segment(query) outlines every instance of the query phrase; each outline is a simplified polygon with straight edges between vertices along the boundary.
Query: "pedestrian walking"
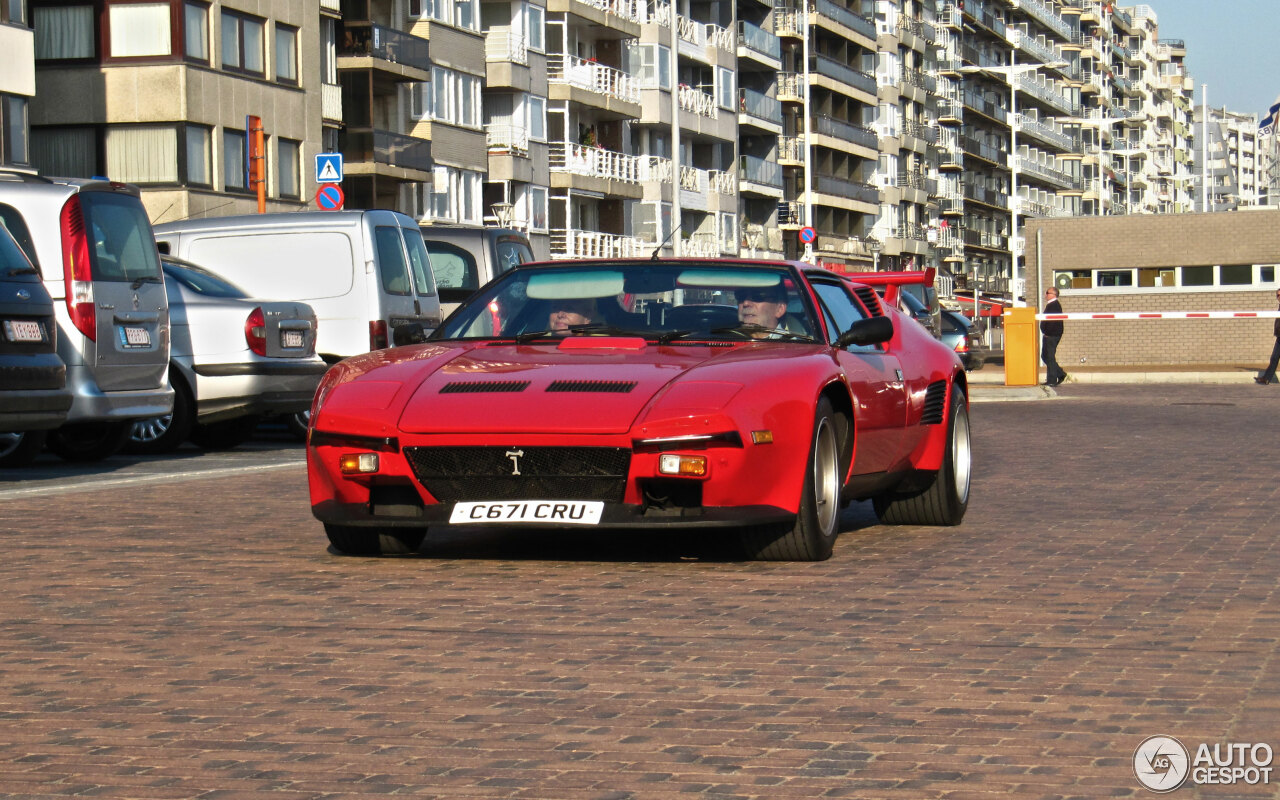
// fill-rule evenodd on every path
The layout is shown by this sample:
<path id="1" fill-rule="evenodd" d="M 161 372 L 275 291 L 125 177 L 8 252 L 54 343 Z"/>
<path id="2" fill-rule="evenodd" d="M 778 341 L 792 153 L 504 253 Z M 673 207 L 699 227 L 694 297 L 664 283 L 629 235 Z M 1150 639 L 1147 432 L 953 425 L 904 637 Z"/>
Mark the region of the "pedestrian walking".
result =
<path id="1" fill-rule="evenodd" d="M 1041 357 L 1046 366 L 1046 378 L 1044 386 L 1057 386 L 1067 379 L 1067 375 L 1056 361 L 1056 354 L 1064 329 L 1062 320 L 1041 320 L 1040 327 L 1042 342 Z M 1045 290 L 1046 302 L 1042 313 L 1049 314 L 1058 314 L 1063 313 L 1058 297 L 1058 290 L 1052 286 Z"/>
<path id="2" fill-rule="evenodd" d="M 1265 385 L 1277 381 L 1277 366 L 1280 365 L 1280 316 L 1275 320 L 1274 329 L 1274 334 L 1276 339 L 1267 369 L 1264 372 L 1260 377 L 1255 377 L 1255 381 L 1260 384 Z M 1277 306 L 1280 307 L 1280 290 L 1276 290 Z"/>

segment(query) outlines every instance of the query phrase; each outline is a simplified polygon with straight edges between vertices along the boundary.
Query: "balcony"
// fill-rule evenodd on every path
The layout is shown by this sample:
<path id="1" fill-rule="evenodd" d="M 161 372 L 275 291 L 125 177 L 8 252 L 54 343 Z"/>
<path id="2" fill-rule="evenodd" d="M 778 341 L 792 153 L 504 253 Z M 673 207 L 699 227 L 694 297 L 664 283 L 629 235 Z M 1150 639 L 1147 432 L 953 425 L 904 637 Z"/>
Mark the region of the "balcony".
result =
<path id="1" fill-rule="evenodd" d="M 1078 39 L 1079 34 L 1060 16 L 1049 7 L 1038 0 L 1017 0 L 1016 4 L 1028 14 L 1058 34 L 1060 38 L 1070 42 Z"/>
<path id="2" fill-rule="evenodd" d="M 810 58 L 810 71 L 816 73 L 861 90 L 872 95 L 877 95 L 877 83 L 874 75 L 853 68 L 826 56 L 814 54 Z"/>
<path id="3" fill-rule="evenodd" d="M 580 4 L 634 23 L 643 24 L 646 20 L 645 15 L 641 13 L 644 8 L 644 3 L 639 0 L 575 0 Z"/>
<path id="4" fill-rule="evenodd" d="M 1080 112 L 1080 106 L 1064 96 L 1052 86 L 1040 83 L 1030 76 L 1022 76 L 1017 83 L 1020 90 L 1037 98 L 1048 105 L 1072 116 L 1078 116 Z"/>
<path id="5" fill-rule="evenodd" d="M 986 99 L 979 93 L 967 88 L 963 93 L 963 102 L 966 107 L 970 108 L 995 121 L 1007 124 L 1008 120 L 1006 109 L 1001 105 Z"/>
<path id="6" fill-rule="evenodd" d="M 782 105 L 777 99 L 750 89 L 739 88 L 739 111 L 743 115 L 767 122 L 770 128 L 776 128 L 782 125 L 783 121 Z"/>
<path id="7" fill-rule="evenodd" d="M 351 163 L 370 163 L 425 172 L 430 172 L 433 166 L 430 141 L 388 131 L 375 129 L 354 129 L 348 128 L 340 133 L 340 148 L 345 161 Z"/>
<path id="8" fill-rule="evenodd" d="M 547 73 L 549 83 L 570 86 L 601 94 L 625 102 L 640 103 L 640 89 L 632 76 L 617 69 L 603 65 L 595 61 L 565 54 L 548 57 Z"/>
<path id="9" fill-rule="evenodd" d="M 1053 48 L 1024 33 L 1020 32 L 1016 39 L 1018 48 L 1040 62 L 1047 63 L 1055 61 L 1057 56 Z"/>
<path id="10" fill-rule="evenodd" d="M 740 181 L 766 187 L 772 187 L 780 193 L 783 187 L 783 178 L 781 166 L 776 162 L 749 155 L 741 155 L 740 160 Z"/>
<path id="11" fill-rule="evenodd" d="M 1034 176 L 1044 181 L 1055 184 L 1060 188 L 1077 190 L 1081 188 L 1080 179 L 1062 171 L 1037 162 L 1025 156 L 1019 156 L 1016 163 L 1020 172 L 1024 175 Z"/>
<path id="12" fill-rule="evenodd" d="M 341 86 L 337 84 L 322 83 L 322 117 L 326 120 L 338 122 L 344 121 Z"/>
<path id="13" fill-rule="evenodd" d="M 527 42 L 524 35 L 507 26 L 495 26 L 490 28 L 485 37 L 485 52 L 486 62 L 508 62 L 523 65 L 528 65 L 528 53 Z"/>
<path id="14" fill-rule="evenodd" d="M 875 23 L 844 7 L 827 0 L 816 0 L 812 7 L 820 17 L 828 18 L 873 40 L 877 39 L 877 31 Z"/>
<path id="15" fill-rule="evenodd" d="M 771 67 L 776 70 L 780 66 L 781 60 L 781 46 L 779 38 L 775 35 L 745 20 L 740 20 L 738 30 L 739 51 L 746 51 L 745 56 L 752 57 L 757 61 Z"/>
<path id="16" fill-rule="evenodd" d="M 1079 145 L 1078 137 L 1072 137 L 1062 132 L 1051 125 L 1020 114 L 1017 117 L 1019 133 L 1024 133 L 1042 141 L 1053 145 L 1062 150 L 1067 151 L 1076 149 Z"/>
<path id="17" fill-rule="evenodd" d="M 825 116 L 818 116 L 813 121 L 813 132 L 854 143 L 874 150 L 878 148 L 878 137 L 875 131 L 855 124 Z"/>
<path id="18" fill-rule="evenodd" d="M 648 183 L 672 184 L 674 175 L 674 167 L 672 159 L 655 156 L 642 156 L 639 163 L 640 169 L 640 181 Z"/>
<path id="19" fill-rule="evenodd" d="M 497 123 L 493 123 L 485 126 L 488 153 L 492 155 L 505 155 L 527 156 L 529 139 L 527 126 Z"/>
<path id="20" fill-rule="evenodd" d="M 903 125 L 903 131 L 904 135 L 913 137 L 924 141 L 930 144 L 937 143 L 937 129 L 931 126 L 912 120 L 904 120 Z"/>
<path id="21" fill-rule="evenodd" d="M 796 73 L 780 72 L 777 77 L 778 97 L 780 101 L 805 102 L 805 82 L 803 73 Z"/>
<path id="22" fill-rule="evenodd" d="M 713 24 L 700 22 L 681 15 L 677 19 L 677 35 L 680 41 L 680 53 L 707 61 L 706 48 L 713 47 L 733 54 L 735 46 L 733 31 Z"/>
<path id="23" fill-rule="evenodd" d="M 920 70 L 902 66 L 900 70 L 900 79 L 903 84 L 919 88 L 929 93 L 936 93 L 937 87 L 937 82 L 935 77 Z"/>
<path id="24" fill-rule="evenodd" d="M 873 205 L 879 206 L 880 193 L 877 187 L 867 184 L 827 175 L 818 174 L 814 176 L 816 192 L 849 199 Z"/>
<path id="25" fill-rule="evenodd" d="M 778 136 L 778 163 L 787 162 L 784 166 L 796 166 L 803 165 L 804 159 L 804 143 L 801 138 L 789 136 Z"/>
<path id="26" fill-rule="evenodd" d="M 678 89 L 678 102 L 681 110 L 712 119 L 717 118 L 718 112 L 714 96 L 692 86 L 681 84 Z"/>
<path id="27" fill-rule="evenodd" d="M 775 32 L 779 37 L 803 38 L 804 32 L 804 20 L 800 11 L 793 9 L 774 9 L 774 24 Z"/>
<path id="28" fill-rule="evenodd" d="M 375 67 L 394 73 L 397 77 L 412 80 L 426 81 L 430 79 L 431 62 L 429 56 L 429 40 L 374 23 L 347 22 L 345 26 L 346 31 L 350 36 L 350 42 L 338 48 L 337 55 L 341 58 L 368 58 L 373 60 Z M 387 69 L 387 65 L 396 65 L 400 69 Z M 349 69 L 349 65 L 339 65 Z"/>
<path id="29" fill-rule="evenodd" d="M 630 183 L 639 183 L 641 172 L 639 157 L 592 146 L 566 142 L 555 142 L 550 146 L 550 168 L 553 173 L 562 173 Z"/>
<path id="30" fill-rule="evenodd" d="M 580 258 L 632 258 L 646 256 L 653 250 L 654 245 L 636 237 L 593 231 L 570 229 L 553 229 L 550 233 L 550 254 L 553 259 Z"/>

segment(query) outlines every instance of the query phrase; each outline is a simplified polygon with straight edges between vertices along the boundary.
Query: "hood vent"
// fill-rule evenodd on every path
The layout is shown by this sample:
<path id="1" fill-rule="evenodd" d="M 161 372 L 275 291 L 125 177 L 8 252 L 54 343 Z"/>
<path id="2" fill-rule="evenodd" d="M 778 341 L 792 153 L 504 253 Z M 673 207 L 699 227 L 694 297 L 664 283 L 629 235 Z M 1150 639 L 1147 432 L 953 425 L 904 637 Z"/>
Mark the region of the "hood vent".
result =
<path id="1" fill-rule="evenodd" d="M 927 387 L 921 419 L 921 424 L 938 424 L 943 423 L 946 405 L 947 383 L 944 379 L 932 383 Z"/>
<path id="2" fill-rule="evenodd" d="M 558 380 L 553 382 L 547 387 L 546 392 L 628 393 L 634 389 L 637 383 L 633 381 L 570 380 Z"/>
<path id="3" fill-rule="evenodd" d="M 465 393 L 518 393 L 523 391 L 530 385 L 530 381 L 467 381 L 463 382 L 451 382 L 440 389 L 440 394 Z"/>
<path id="4" fill-rule="evenodd" d="M 857 286 L 853 288 L 855 294 L 866 308 L 869 314 L 873 317 L 879 317 L 884 316 L 879 300 L 878 296 L 874 289 L 866 286 Z"/>

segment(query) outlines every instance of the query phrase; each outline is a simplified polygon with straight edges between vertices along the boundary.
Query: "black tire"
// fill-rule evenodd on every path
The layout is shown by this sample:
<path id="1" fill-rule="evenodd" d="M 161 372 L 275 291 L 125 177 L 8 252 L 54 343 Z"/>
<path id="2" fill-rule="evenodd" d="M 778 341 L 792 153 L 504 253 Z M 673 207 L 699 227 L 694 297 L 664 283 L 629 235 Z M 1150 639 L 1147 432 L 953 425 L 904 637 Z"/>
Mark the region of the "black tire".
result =
<path id="1" fill-rule="evenodd" d="M 120 451 L 128 440 L 132 427 L 132 422 L 93 422 L 67 424 L 51 432 L 47 440 L 48 449 L 65 460 L 75 462 L 90 462 L 102 460 Z"/>
<path id="2" fill-rule="evenodd" d="M 255 432 L 260 421 L 260 416 L 252 415 L 206 424 L 195 424 L 190 435 L 191 441 L 203 449 L 216 451 L 232 449 L 247 441 Z"/>
<path id="3" fill-rule="evenodd" d="M 173 387 L 175 391 L 173 413 L 160 417 L 135 421 L 132 426 L 129 439 L 125 447 L 126 451 L 134 454 L 151 455 L 166 454 L 175 450 L 188 438 L 195 421 L 195 405 L 190 392 L 181 381 L 173 381 Z"/>
<path id="4" fill-rule="evenodd" d="M 352 555 L 405 555 L 415 553 L 420 546 L 425 535 L 425 531 L 412 529 L 389 531 L 370 528 L 336 525 L 325 523 L 325 532 L 333 548 L 342 553 Z"/>
<path id="5" fill-rule="evenodd" d="M 830 557 L 838 533 L 841 507 L 842 468 L 841 455 L 845 450 L 844 439 L 849 429 L 847 421 L 833 411 L 830 401 L 823 397 L 816 408 L 813 434 L 799 510 L 794 526 L 787 531 L 749 530 L 743 534 L 743 545 L 749 557 L 760 560 L 820 561 Z"/>
<path id="6" fill-rule="evenodd" d="M 7 469 L 28 466 L 35 460 L 44 447 L 47 435 L 45 430 L 38 431 L 0 432 L 0 468 Z"/>
<path id="7" fill-rule="evenodd" d="M 953 526 L 960 524 L 966 512 L 969 499 L 972 459 L 967 398 L 959 386 L 953 388 L 948 418 L 946 450 L 941 468 L 935 473 L 929 485 L 922 490 L 906 494 L 883 494 L 872 499 L 875 512 L 881 521 L 888 524 Z"/>
<path id="8" fill-rule="evenodd" d="M 310 414 L 310 410 L 287 415 L 283 417 L 287 430 L 301 441 L 305 441 L 307 436 Z"/>

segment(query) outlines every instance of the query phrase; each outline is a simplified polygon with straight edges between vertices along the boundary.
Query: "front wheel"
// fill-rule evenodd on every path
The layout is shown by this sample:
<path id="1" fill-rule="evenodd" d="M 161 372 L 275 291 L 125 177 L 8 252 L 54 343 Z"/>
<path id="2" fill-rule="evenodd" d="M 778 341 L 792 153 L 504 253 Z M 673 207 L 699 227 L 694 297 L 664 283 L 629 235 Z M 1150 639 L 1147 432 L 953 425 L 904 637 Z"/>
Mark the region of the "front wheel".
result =
<path id="1" fill-rule="evenodd" d="M 947 446 L 942 465 L 925 489 L 907 494 L 889 494 L 878 496 L 873 501 L 875 511 L 880 520 L 888 524 L 957 526 L 963 520 L 969 499 L 972 459 L 967 398 L 958 386 L 953 388 L 947 431 Z"/>
<path id="2" fill-rule="evenodd" d="M 751 531 L 744 534 L 743 543 L 750 557 L 761 560 L 821 561 L 830 557 L 838 531 L 841 503 L 841 443 L 848 429 L 847 420 L 833 411 L 830 401 L 823 397 L 818 403 L 799 510 L 794 526 L 781 532 Z"/>
<path id="3" fill-rule="evenodd" d="M 123 447 L 129 436 L 132 426 L 132 422 L 93 422 L 68 424 L 51 432 L 47 441 L 48 448 L 54 453 L 65 460 L 76 462 L 90 462 L 102 460 L 118 452 Z"/>
<path id="4" fill-rule="evenodd" d="M 46 430 L 36 431 L 0 432 L 0 468 L 16 468 L 30 465 L 37 457 L 43 448 L 46 440 Z"/>
<path id="5" fill-rule="evenodd" d="M 388 531 L 382 531 L 372 528 L 336 525 L 325 523 L 325 532 L 334 550 L 348 555 L 404 555 L 416 552 L 425 536 L 425 531 L 412 529 Z"/>

